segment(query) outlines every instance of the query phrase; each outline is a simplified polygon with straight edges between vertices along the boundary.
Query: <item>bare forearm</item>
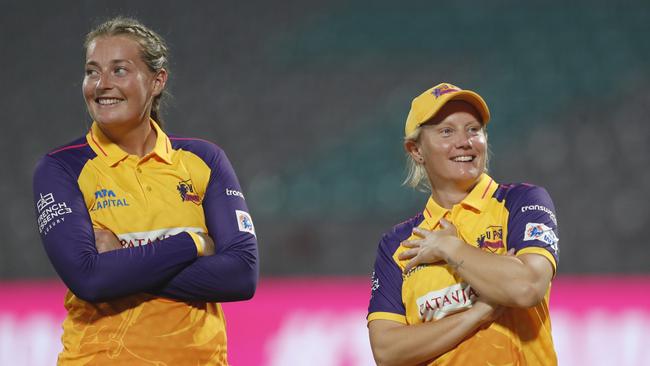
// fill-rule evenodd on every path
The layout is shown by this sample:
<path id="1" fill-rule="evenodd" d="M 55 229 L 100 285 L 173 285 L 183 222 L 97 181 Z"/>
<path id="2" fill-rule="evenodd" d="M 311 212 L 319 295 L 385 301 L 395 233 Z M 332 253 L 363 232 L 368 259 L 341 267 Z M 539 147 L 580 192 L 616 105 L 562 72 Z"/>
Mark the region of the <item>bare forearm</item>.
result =
<path id="1" fill-rule="evenodd" d="M 481 325 L 482 320 L 481 315 L 476 312 L 469 310 L 464 312 L 449 316 L 437 321 L 413 325 L 398 325 L 388 328 L 381 326 L 375 327 L 375 322 L 382 322 L 382 320 L 374 320 L 370 325 L 371 344 L 376 363 L 381 366 L 392 365 L 415 365 L 435 358 L 454 348 L 459 343 Z"/>
<path id="2" fill-rule="evenodd" d="M 458 238 L 456 242 L 451 242 L 441 247 L 441 256 L 453 270 L 475 289 L 482 297 L 497 304 L 513 307 L 528 307 L 537 304 L 544 296 L 552 275 L 552 269 L 549 276 L 542 276 L 518 257 L 492 254 L 466 244 Z"/>

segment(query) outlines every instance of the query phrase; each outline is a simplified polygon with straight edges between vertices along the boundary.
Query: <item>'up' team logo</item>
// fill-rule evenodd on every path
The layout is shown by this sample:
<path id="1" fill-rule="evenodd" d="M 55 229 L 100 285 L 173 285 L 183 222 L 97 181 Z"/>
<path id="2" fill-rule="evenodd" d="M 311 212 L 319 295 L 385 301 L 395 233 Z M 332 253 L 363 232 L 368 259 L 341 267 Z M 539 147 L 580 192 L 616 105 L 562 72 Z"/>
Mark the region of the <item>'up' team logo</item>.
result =
<path id="1" fill-rule="evenodd" d="M 189 179 L 184 181 L 180 181 L 177 186 L 177 190 L 178 190 L 180 195 L 183 202 L 187 201 L 192 202 L 198 205 L 201 201 L 199 195 L 195 192 L 193 182 Z"/>
<path id="2" fill-rule="evenodd" d="M 495 253 L 501 248 L 504 248 L 503 237 L 503 231 L 502 226 L 488 226 L 485 231 L 485 233 L 480 235 L 477 239 L 477 243 L 479 248 Z"/>
<path id="3" fill-rule="evenodd" d="M 436 99 L 445 94 L 453 92 L 457 92 L 461 90 L 461 89 L 453 85 L 445 83 L 435 88 L 435 89 L 430 93 L 434 95 Z"/>

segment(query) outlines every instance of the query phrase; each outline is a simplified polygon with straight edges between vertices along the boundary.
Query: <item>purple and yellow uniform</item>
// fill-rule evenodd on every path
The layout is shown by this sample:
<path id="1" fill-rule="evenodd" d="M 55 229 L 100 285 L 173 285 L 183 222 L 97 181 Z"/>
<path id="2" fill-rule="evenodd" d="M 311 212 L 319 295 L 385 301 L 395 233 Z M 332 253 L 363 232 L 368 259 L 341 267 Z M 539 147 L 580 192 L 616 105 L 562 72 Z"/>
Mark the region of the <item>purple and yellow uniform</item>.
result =
<path id="1" fill-rule="evenodd" d="M 48 154 L 39 163 L 34 174 L 34 193 L 39 231 L 46 251 L 55 269 L 69 289 L 64 302 L 68 313 L 63 325 L 63 350 L 59 356 L 59 364 L 66 365 L 227 365 L 225 322 L 220 302 L 252 298 L 258 278 L 257 245 L 253 224 L 236 176 L 224 152 L 216 145 L 198 139 L 169 137 L 152 121 L 158 137 L 153 151 L 142 158 L 127 154 L 105 136 L 95 122 L 86 136 Z M 108 229 L 116 234 L 124 248 L 99 254 L 95 246 L 94 228 Z M 202 257 L 202 240 L 196 232 L 208 233 L 215 241 L 216 254 Z"/>
<path id="2" fill-rule="evenodd" d="M 438 320 L 446 316 L 470 308 L 477 298 L 477 293 L 444 262 L 419 266 L 403 275 L 407 261 L 400 261 L 397 256 L 406 249 L 399 244 L 403 241 L 416 238 L 412 233 L 414 226 L 429 230 L 440 230 L 439 220 L 444 217 L 455 225 L 461 238 L 470 245 L 501 255 L 514 247 L 516 255 L 531 253 L 542 255 L 549 260 L 555 272 L 558 256 L 557 224 L 553 204 L 547 192 L 542 188 L 526 184 L 499 185 L 483 173 L 479 182 L 465 199 L 448 210 L 441 207 L 430 198 L 422 213 L 396 226 L 388 233 L 384 235 L 379 245 L 373 276 L 372 296 L 370 301 L 368 320 L 385 319 L 409 325 Z M 549 290 L 540 304 L 530 308 L 507 308 L 497 321 L 468 337 L 455 348 L 432 361 L 429 365 L 556 365 L 557 361 L 551 336 L 551 328 L 548 308 Z"/>

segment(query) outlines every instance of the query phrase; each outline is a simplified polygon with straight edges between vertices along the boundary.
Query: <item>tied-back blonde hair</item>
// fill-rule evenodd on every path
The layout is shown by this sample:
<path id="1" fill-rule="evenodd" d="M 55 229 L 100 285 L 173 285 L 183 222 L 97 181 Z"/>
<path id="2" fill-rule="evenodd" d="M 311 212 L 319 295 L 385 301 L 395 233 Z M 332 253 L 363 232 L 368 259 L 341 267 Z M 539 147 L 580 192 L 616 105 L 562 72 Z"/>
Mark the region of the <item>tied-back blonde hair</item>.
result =
<path id="1" fill-rule="evenodd" d="M 151 72 L 157 72 L 164 68 L 169 75 L 169 52 L 166 43 L 162 37 L 135 19 L 119 16 L 104 22 L 93 29 L 86 35 L 84 45 L 84 50 L 87 51 L 88 47 L 92 41 L 99 37 L 126 36 L 134 40 L 140 45 L 141 57 Z M 169 93 L 164 89 L 160 94 L 155 97 L 152 103 L 151 112 L 151 118 L 155 120 L 161 127 L 163 123 L 161 116 L 161 102 L 169 97 Z"/>

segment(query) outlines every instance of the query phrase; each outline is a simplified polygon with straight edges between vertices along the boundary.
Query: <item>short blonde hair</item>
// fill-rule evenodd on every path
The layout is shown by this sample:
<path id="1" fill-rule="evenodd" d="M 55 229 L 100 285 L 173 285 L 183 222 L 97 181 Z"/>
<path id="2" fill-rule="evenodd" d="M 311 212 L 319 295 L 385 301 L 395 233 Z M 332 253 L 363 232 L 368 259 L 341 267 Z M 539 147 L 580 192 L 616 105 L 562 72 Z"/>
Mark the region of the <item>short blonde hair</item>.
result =
<path id="1" fill-rule="evenodd" d="M 417 163 L 407 151 L 406 156 L 406 165 L 407 175 L 402 184 L 423 192 L 431 192 L 432 188 L 423 164 Z M 404 142 L 411 141 L 418 142 L 422 128 L 419 125 L 413 132 L 404 138 Z"/>
<path id="2" fill-rule="evenodd" d="M 433 190 L 430 182 L 424 165 L 415 161 L 411 155 L 407 152 L 406 155 L 406 167 L 407 175 L 402 184 L 422 192 L 429 193 Z M 418 126 L 413 132 L 404 138 L 404 142 L 411 141 L 418 143 L 421 132 L 421 126 Z M 491 152 L 490 153 L 489 144 L 487 146 L 484 171 L 487 174 L 489 170 L 489 160 Z M 487 141 L 487 132 L 484 125 L 482 127 Z"/>

